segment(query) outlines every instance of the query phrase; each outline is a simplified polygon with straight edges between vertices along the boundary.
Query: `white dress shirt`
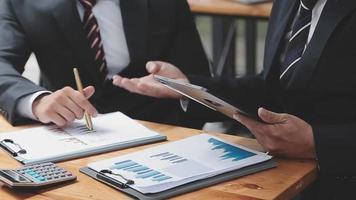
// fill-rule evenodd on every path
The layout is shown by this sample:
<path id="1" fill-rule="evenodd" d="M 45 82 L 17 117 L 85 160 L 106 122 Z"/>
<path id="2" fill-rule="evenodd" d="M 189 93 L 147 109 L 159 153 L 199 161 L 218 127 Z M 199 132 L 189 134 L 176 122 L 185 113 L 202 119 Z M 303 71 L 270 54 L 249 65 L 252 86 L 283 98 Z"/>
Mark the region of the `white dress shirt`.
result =
<path id="1" fill-rule="evenodd" d="M 309 43 L 315 31 L 316 27 L 318 23 L 323 10 L 327 1 L 328 0 L 318 0 L 317 4 L 316 2 L 314 9 L 313 7 L 312 16 L 311 25 L 308 38 L 308 43 Z"/>
<path id="2" fill-rule="evenodd" d="M 128 66 L 130 62 L 130 58 L 123 25 L 120 6 L 120 0 L 98 0 L 92 11 L 97 20 L 100 29 L 100 33 L 103 44 L 107 66 L 108 74 L 107 78 L 112 78 L 116 74 L 120 72 Z M 78 0 L 77 5 L 78 10 L 81 20 L 83 20 L 84 10 L 82 6 Z"/>
<path id="3" fill-rule="evenodd" d="M 107 78 L 112 78 L 116 74 L 120 72 L 128 66 L 130 62 L 130 58 L 128 48 L 124 31 L 123 23 L 120 6 L 120 0 L 98 0 L 92 11 L 97 20 L 99 27 L 107 64 L 108 73 Z M 31 119 L 36 120 L 36 118 L 33 113 L 32 108 L 33 103 L 40 95 L 45 93 L 49 93 L 49 91 L 42 91 L 26 96 L 20 99 L 17 105 L 17 112 L 20 116 Z M 83 20 L 84 13 L 84 9 L 78 0 L 77 3 L 77 7 L 81 20 Z"/>

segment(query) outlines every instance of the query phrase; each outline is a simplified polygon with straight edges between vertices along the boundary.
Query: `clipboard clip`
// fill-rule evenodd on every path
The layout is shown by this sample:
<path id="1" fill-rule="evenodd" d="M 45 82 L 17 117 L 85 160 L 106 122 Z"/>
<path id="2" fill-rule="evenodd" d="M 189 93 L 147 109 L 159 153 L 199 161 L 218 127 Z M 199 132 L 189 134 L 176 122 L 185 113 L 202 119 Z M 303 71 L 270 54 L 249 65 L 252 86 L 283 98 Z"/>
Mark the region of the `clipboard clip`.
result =
<path id="1" fill-rule="evenodd" d="M 98 178 L 103 181 L 113 185 L 116 186 L 117 186 L 123 189 L 124 188 L 128 188 L 129 186 L 134 184 L 134 181 L 130 179 L 125 178 L 124 176 L 120 174 L 114 173 L 111 170 L 105 169 L 103 170 L 102 170 L 97 174 L 97 178 Z M 125 183 L 121 182 L 110 177 L 105 174 L 109 174 L 120 177 L 121 178 L 126 181 Z"/>
<path id="2" fill-rule="evenodd" d="M 16 157 L 20 154 L 26 154 L 27 152 L 26 150 L 22 148 L 19 144 L 15 143 L 13 140 L 9 139 L 5 139 L 1 141 L 0 142 L 0 146 L 7 151 L 13 156 Z M 17 151 L 15 151 L 7 145 L 5 144 L 8 143 L 9 143 L 14 145 L 18 147 L 19 150 Z"/>

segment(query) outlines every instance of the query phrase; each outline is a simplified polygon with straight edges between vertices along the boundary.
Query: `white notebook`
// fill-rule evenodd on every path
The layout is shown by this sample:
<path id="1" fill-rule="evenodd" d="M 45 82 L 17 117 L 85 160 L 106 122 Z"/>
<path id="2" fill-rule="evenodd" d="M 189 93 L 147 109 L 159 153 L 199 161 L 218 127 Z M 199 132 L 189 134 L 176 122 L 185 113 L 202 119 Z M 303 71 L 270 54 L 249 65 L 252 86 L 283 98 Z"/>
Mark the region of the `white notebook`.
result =
<path id="1" fill-rule="evenodd" d="M 79 120 L 64 128 L 60 128 L 54 125 L 44 126 L 0 134 L 0 146 L 12 154 L 14 158 L 23 163 L 28 164 L 46 162 L 51 162 L 70 159 L 125 148 L 159 141 L 166 140 L 166 137 L 156 132 L 152 131 L 130 118 L 120 112 L 114 112 L 116 113 L 104 114 L 92 119 L 94 127 L 94 131 L 90 131 L 86 128 L 84 120 Z"/>

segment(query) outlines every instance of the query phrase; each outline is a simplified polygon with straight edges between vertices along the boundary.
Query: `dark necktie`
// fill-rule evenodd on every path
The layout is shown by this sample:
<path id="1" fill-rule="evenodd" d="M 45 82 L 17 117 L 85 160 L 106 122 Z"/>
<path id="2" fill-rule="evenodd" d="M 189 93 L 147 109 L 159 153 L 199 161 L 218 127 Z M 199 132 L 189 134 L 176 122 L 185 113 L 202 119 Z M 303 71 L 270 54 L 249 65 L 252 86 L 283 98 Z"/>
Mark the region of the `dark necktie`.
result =
<path id="1" fill-rule="evenodd" d="M 318 0 L 300 0 L 300 7 L 298 15 L 296 20 L 293 25 L 292 30 L 292 35 L 288 42 L 288 46 L 286 51 L 285 58 L 282 64 L 280 71 L 280 80 L 288 80 L 292 74 L 295 68 L 300 61 L 306 47 L 312 19 L 312 11 L 315 5 Z"/>
<path id="2" fill-rule="evenodd" d="M 104 51 L 100 33 L 98 23 L 92 11 L 93 8 L 97 2 L 97 0 L 79 0 L 80 4 L 81 3 L 85 10 L 83 20 L 83 25 L 86 35 L 87 39 L 88 39 L 90 44 L 90 48 L 94 51 L 94 56 L 95 54 L 94 60 L 99 63 L 99 70 L 104 79 L 106 79 L 105 78 L 107 74 L 107 64 L 105 58 L 105 53 Z"/>

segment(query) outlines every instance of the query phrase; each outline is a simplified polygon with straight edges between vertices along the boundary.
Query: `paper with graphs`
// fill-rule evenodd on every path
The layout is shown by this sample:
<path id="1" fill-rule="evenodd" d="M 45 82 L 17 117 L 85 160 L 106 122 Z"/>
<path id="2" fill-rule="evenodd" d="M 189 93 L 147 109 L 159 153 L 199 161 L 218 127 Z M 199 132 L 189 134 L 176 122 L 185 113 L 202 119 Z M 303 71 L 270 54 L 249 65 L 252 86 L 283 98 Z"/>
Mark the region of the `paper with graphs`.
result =
<path id="1" fill-rule="evenodd" d="M 21 161 L 27 163 L 40 162 L 44 160 L 49 161 L 66 159 L 114 149 L 138 144 L 152 142 L 156 140 L 164 140 L 165 137 L 155 132 L 148 129 L 130 118 L 119 112 L 104 114 L 92 119 L 94 127 L 94 131 L 88 131 L 83 120 L 78 120 L 66 127 L 61 128 L 53 125 L 47 126 L 43 126 L 2 134 L 0 134 L 0 140 L 9 139 L 14 143 L 2 142 L 16 153 L 21 149 L 27 150 L 25 154 L 20 154 L 16 157 Z"/>
<path id="2" fill-rule="evenodd" d="M 162 145 L 137 152 L 118 157 L 89 164 L 88 167 L 98 172 L 105 170 L 110 170 L 113 174 L 105 174 L 121 182 L 126 182 L 121 177 L 114 174 L 119 174 L 128 179 L 132 179 L 136 184 L 129 186 L 143 193 L 156 193 L 197 180 L 208 178 L 220 174 L 242 168 L 248 166 L 266 161 L 272 158 L 272 157 L 263 153 L 251 150 L 251 149 L 224 141 L 219 138 L 206 134 L 200 134 L 182 140 Z"/>

